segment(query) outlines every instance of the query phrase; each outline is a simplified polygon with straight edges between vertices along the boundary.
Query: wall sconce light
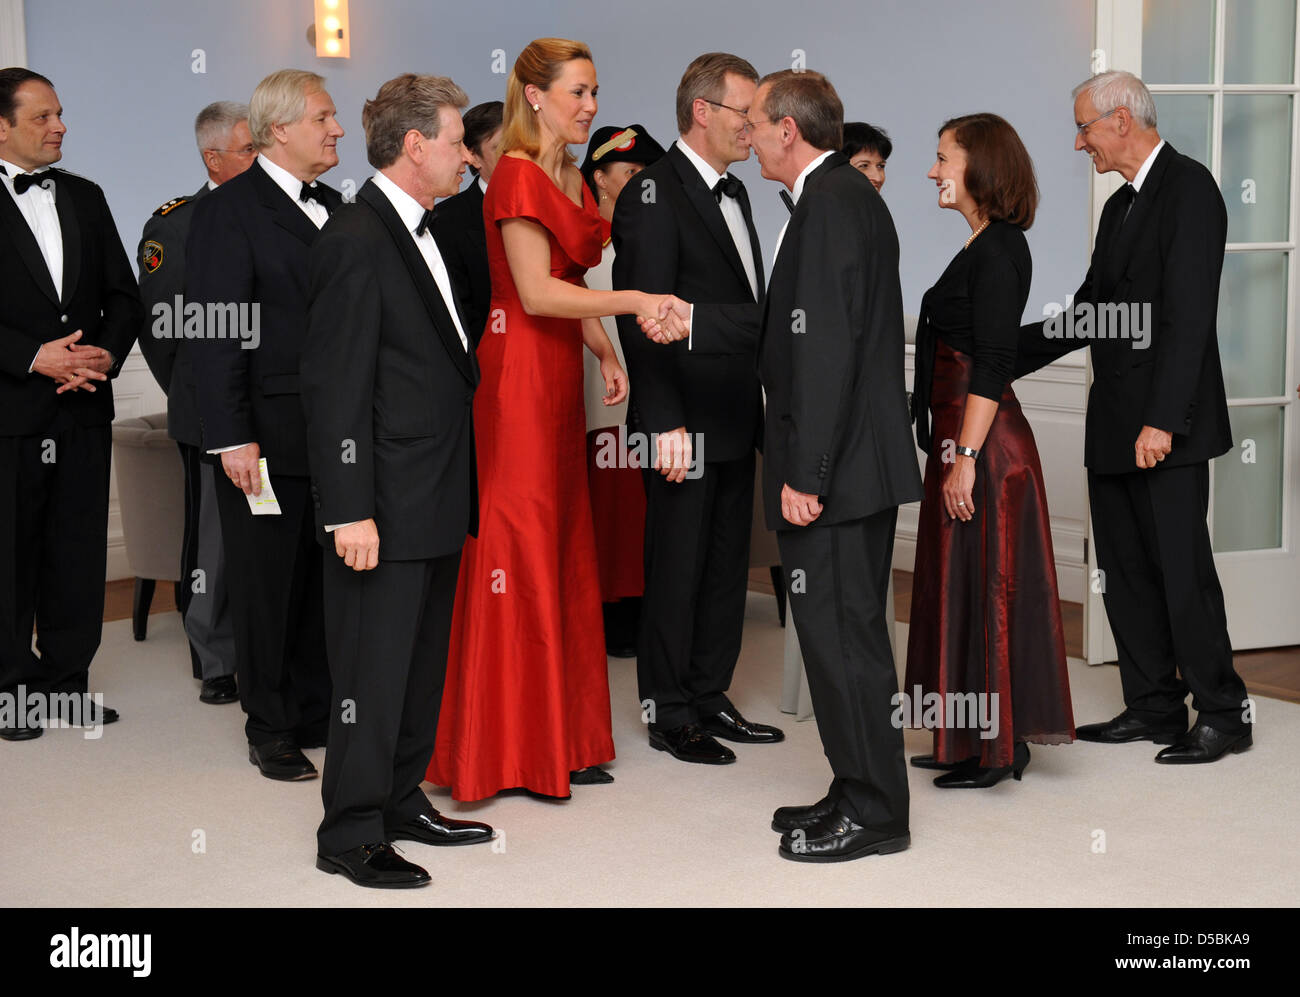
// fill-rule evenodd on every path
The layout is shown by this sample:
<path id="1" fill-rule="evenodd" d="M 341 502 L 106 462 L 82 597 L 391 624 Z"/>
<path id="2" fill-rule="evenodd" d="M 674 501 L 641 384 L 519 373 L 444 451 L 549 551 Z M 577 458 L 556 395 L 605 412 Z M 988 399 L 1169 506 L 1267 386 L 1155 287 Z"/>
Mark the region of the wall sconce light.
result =
<path id="1" fill-rule="evenodd" d="M 308 28 L 307 37 L 310 44 L 314 45 L 317 57 L 328 58 L 350 58 L 350 28 L 348 12 L 348 0 L 314 0 L 315 14 L 315 22 Z"/>

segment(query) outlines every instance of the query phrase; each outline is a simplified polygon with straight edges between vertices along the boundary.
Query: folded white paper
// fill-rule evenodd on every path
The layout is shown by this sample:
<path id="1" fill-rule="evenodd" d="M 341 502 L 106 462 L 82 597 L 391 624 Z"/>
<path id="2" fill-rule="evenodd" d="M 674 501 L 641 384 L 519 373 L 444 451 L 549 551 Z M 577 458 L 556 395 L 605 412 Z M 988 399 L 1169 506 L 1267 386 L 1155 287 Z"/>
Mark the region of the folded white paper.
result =
<path id="1" fill-rule="evenodd" d="M 259 470 L 261 481 L 261 495 L 246 494 L 251 513 L 255 515 L 281 515 L 281 510 L 272 487 L 267 458 L 263 457 L 259 461 Z"/>

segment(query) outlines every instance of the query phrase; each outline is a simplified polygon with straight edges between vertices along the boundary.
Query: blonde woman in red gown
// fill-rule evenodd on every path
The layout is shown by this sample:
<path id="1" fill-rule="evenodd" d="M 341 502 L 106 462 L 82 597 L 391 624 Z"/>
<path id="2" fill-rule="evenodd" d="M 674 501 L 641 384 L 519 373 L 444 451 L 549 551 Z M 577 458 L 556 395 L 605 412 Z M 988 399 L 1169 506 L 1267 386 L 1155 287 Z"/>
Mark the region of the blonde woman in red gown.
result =
<path id="1" fill-rule="evenodd" d="M 598 318 L 607 314 L 662 315 L 672 299 L 633 291 L 594 291 L 583 286 L 583 273 L 602 259 L 599 210 L 566 146 L 585 142 L 597 108 L 595 68 L 586 45 L 561 39 L 538 39 L 522 51 L 508 80 L 502 147 L 503 151 L 483 201 L 493 301 L 477 354 L 483 376 L 474 400 L 479 498 L 478 538 L 467 541 L 461 562 L 444 694 L 428 781 L 449 787 L 457 800 L 479 800 L 516 786 L 549 797 L 568 797 L 573 785 L 614 781 L 600 766 L 614 758 L 599 578 L 587 478 L 583 366 L 583 343 L 600 359 L 609 405 L 625 399 L 628 381 Z"/>

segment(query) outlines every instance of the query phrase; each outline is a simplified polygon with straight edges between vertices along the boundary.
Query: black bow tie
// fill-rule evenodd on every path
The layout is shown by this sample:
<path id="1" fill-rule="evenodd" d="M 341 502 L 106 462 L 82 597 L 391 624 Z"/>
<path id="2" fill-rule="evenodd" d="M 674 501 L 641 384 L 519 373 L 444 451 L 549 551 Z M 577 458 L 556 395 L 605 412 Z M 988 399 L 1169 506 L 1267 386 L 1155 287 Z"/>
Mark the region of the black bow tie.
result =
<path id="1" fill-rule="evenodd" d="M 788 211 L 792 214 L 795 208 L 795 204 L 789 192 L 785 190 L 780 190 L 779 194 Z"/>
<path id="2" fill-rule="evenodd" d="M 34 186 L 41 186 L 43 180 L 50 179 L 40 174 L 26 173 L 19 173 L 13 177 L 13 182 L 15 194 L 19 195 L 23 194 L 29 189 Z"/>
<path id="3" fill-rule="evenodd" d="M 430 209 L 424 211 L 415 231 L 416 238 L 422 236 L 430 229 L 433 218 L 433 211 Z"/>
<path id="4" fill-rule="evenodd" d="M 316 200 L 318 204 L 322 203 L 317 196 L 318 187 L 315 183 L 311 183 L 303 182 L 299 195 L 299 200 L 304 203 L 310 200 Z"/>
<path id="5" fill-rule="evenodd" d="M 743 182 L 727 173 L 712 187 L 712 192 L 716 200 L 720 203 L 724 195 L 734 199 L 740 196 L 744 189 Z"/>

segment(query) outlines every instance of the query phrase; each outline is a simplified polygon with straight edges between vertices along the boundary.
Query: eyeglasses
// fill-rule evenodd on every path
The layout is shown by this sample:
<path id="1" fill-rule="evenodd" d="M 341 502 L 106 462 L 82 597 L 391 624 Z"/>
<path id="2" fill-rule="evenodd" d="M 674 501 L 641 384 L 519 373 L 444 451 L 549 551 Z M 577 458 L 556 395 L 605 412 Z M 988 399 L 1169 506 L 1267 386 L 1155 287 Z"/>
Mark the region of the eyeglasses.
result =
<path id="1" fill-rule="evenodd" d="M 747 135 L 751 135 L 756 126 L 766 123 L 771 123 L 771 119 L 764 119 L 759 121 L 747 120 L 741 131 Z"/>
<path id="2" fill-rule="evenodd" d="M 705 98 L 699 98 L 713 106 L 730 110 L 744 117 L 748 114 L 748 108 L 744 109 L 735 108 L 725 104 Z"/>
<path id="3" fill-rule="evenodd" d="M 1089 127 L 1099 121 L 1117 112 L 1121 107 L 1117 107 L 1087 122 L 1076 125 L 1077 135 L 1084 135 Z"/>
<path id="4" fill-rule="evenodd" d="M 210 148 L 204 151 L 210 151 L 229 154 L 233 155 L 250 156 L 256 155 L 257 149 L 251 144 L 244 147 L 236 149 L 228 149 Z"/>

